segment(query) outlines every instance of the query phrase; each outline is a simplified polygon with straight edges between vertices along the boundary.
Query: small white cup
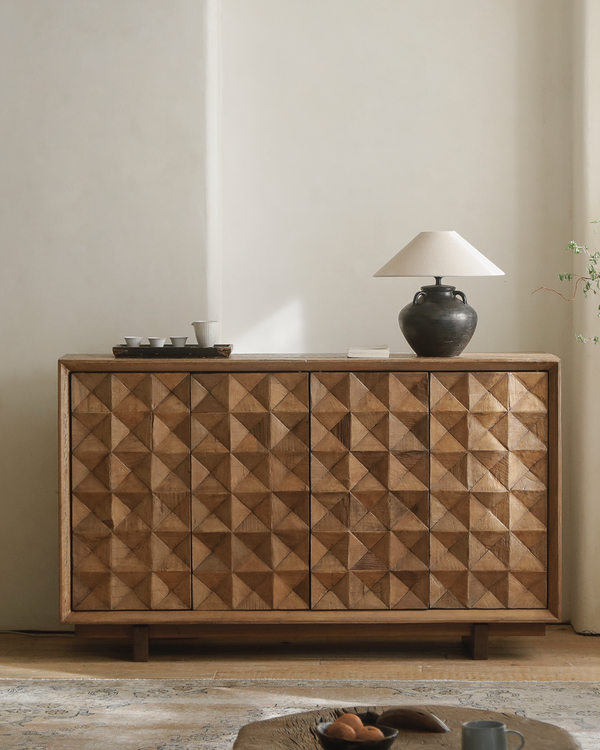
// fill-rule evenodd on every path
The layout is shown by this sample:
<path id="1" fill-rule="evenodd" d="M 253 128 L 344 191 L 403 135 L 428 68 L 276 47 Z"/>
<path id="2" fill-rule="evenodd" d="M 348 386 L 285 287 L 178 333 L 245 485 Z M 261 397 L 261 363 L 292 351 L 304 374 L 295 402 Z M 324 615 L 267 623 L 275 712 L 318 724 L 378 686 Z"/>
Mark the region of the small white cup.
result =
<path id="1" fill-rule="evenodd" d="M 143 337 L 125 336 L 124 338 L 128 347 L 139 347 L 141 343 Z"/>
<path id="2" fill-rule="evenodd" d="M 184 347 L 186 343 L 188 337 L 186 336 L 173 336 L 169 338 L 173 347 Z"/>
<path id="3" fill-rule="evenodd" d="M 200 346 L 205 348 L 214 346 L 216 342 L 218 333 L 218 321 L 196 321 L 191 324 L 194 328 L 197 341 Z"/>
<path id="4" fill-rule="evenodd" d="M 162 347 L 164 346 L 166 339 L 167 338 L 153 337 L 148 337 L 148 339 L 150 346 L 155 348 Z"/>

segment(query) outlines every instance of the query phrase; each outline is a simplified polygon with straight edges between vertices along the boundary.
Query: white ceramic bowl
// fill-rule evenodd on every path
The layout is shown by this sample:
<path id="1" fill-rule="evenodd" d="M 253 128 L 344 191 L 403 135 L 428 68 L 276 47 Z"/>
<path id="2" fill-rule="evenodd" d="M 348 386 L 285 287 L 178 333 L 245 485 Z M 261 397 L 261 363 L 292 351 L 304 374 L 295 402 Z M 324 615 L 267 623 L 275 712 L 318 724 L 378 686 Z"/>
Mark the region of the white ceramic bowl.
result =
<path id="1" fill-rule="evenodd" d="M 153 337 L 148 337 L 148 340 L 151 347 L 156 347 L 154 348 L 162 347 L 164 346 L 166 339 L 167 338 Z"/>
<path id="2" fill-rule="evenodd" d="M 186 336 L 173 336 L 169 338 L 173 347 L 184 347 L 186 343 L 188 337 Z"/>
<path id="3" fill-rule="evenodd" d="M 142 339 L 142 337 L 132 336 L 125 336 L 124 338 L 126 342 L 126 344 L 130 347 L 139 347 L 141 343 Z"/>

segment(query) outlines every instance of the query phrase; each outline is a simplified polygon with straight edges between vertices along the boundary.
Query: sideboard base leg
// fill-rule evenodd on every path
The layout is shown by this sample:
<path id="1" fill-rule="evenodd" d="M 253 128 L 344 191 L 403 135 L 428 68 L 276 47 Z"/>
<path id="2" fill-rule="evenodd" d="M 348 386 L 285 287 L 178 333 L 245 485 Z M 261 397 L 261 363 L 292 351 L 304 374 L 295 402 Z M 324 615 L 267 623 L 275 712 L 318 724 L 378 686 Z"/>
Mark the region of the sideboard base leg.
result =
<path id="1" fill-rule="evenodd" d="M 488 652 L 489 644 L 489 623 L 475 623 L 472 627 L 471 635 L 467 636 L 463 636 L 463 643 L 474 660 L 486 660 L 490 657 Z"/>
<path id="2" fill-rule="evenodd" d="M 135 625 L 133 628 L 133 660 L 136 662 L 147 662 L 149 658 L 149 629 L 147 625 Z"/>

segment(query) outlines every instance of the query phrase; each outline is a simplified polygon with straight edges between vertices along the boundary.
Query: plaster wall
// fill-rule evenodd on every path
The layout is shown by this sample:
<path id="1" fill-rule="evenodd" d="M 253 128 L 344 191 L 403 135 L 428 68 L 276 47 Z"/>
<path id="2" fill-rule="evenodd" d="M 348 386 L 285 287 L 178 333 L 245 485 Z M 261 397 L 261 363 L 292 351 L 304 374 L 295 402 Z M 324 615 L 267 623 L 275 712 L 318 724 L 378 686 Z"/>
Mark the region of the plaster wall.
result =
<path id="1" fill-rule="evenodd" d="M 503 278 L 453 280 L 479 313 L 480 321 L 470 351 L 549 351 L 564 357 L 570 351 L 571 307 L 548 293 L 530 294 L 538 285 L 551 285 L 570 260 L 560 252 L 571 238 L 571 7 L 565 0 L 221 0 L 221 104 L 205 105 L 205 3 L 200 0 L 5 0 L 0 5 L 0 87 L 4 104 L 0 112 L 0 238 L 3 263 L 0 299 L 6 353 L 0 361 L 0 457 L 2 477 L 0 540 L 0 628 L 57 628 L 57 585 L 55 361 L 66 352 L 106 351 L 125 334 L 187 334 L 190 321 L 216 312 L 222 321 L 221 338 L 240 352 L 338 352 L 353 344 L 388 343 L 394 351 L 408 351 L 396 324 L 397 313 L 426 279 L 373 279 L 372 274 L 422 229 L 455 229 L 506 272 Z M 208 192 L 211 216 L 221 215 L 219 228 L 206 223 L 206 178 L 219 173 Z M 222 141 L 218 150 L 206 149 L 206 121 Z M 567 401 L 572 377 L 566 364 Z"/>
<path id="2" fill-rule="evenodd" d="M 561 250 L 570 239 L 571 164 L 570 159 L 570 3 L 558 0 L 324 0 L 224 0 L 223 8 L 222 97 L 223 334 L 240 351 L 343 351 L 351 344 L 389 343 L 393 351 L 409 351 L 396 324 L 398 311 L 428 279 L 374 279 L 372 274 L 421 230 L 455 229 L 507 273 L 503 278 L 447 279 L 463 290 L 481 318 L 470 351 L 564 350 L 570 316 L 551 294 L 530 295 L 537 286 L 554 284 L 557 269 L 566 262 Z"/>
<path id="3" fill-rule="evenodd" d="M 568 546 L 572 551 L 572 563 L 566 581 L 572 592 L 573 604 L 571 612 L 573 626 L 580 632 L 600 634 L 600 600 L 597 583 L 600 576 L 600 558 L 598 546 L 598 530 L 600 526 L 600 511 L 598 479 L 598 446 L 600 442 L 600 408 L 597 397 L 600 348 L 591 344 L 572 343 L 573 388 L 572 409 L 569 415 L 571 430 L 565 435 L 564 448 L 570 470 L 566 494 L 570 502 L 565 509 L 570 520 Z M 600 252 L 599 226 L 593 223 L 599 219 L 600 193 L 600 97 L 597 84 L 600 67 L 600 51 L 597 44 L 597 36 L 600 30 L 600 6 L 593 0 L 578 0 L 574 7 L 574 46 L 582 52 L 575 58 L 574 77 L 573 164 L 574 168 L 573 211 L 574 234 L 578 243 L 587 246 L 590 252 Z M 598 298 L 591 295 L 586 300 L 580 295 L 575 304 L 572 333 L 590 337 L 600 334 Z M 575 258 L 574 271 L 586 277 L 588 257 L 582 254 Z"/>
<path id="4" fill-rule="evenodd" d="M 0 628 L 49 629 L 58 628 L 56 361 L 68 352 L 107 352 L 126 335 L 175 335 L 191 332 L 190 322 L 206 315 L 205 123 L 204 1 L 198 0 L 3 0 L 0 4 L 0 219 L 0 313 L 3 351 L 0 361 Z"/>

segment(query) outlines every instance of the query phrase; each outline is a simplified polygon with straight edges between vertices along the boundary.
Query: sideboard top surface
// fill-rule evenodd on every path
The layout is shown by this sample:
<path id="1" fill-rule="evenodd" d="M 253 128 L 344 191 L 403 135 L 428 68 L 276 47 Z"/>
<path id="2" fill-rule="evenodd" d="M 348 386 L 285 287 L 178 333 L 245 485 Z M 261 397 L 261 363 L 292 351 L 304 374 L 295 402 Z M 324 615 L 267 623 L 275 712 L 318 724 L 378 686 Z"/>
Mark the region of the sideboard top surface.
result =
<path id="1" fill-rule="evenodd" d="M 201 358 L 179 359 L 164 358 L 140 359 L 116 358 L 109 354 L 67 354 L 59 360 L 60 365 L 70 371 L 112 371 L 116 372 L 137 371 L 205 372 L 216 371 L 317 371 L 330 370 L 353 371 L 438 371 L 451 370 L 455 371 L 474 370 L 551 370 L 561 361 L 555 355 L 544 353 L 472 353 L 449 358 L 421 357 L 405 354 L 393 354 L 388 358 L 350 358 L 343 354 L 251 354 L 233 355 L 229 358 L 205 359 Z"/>

